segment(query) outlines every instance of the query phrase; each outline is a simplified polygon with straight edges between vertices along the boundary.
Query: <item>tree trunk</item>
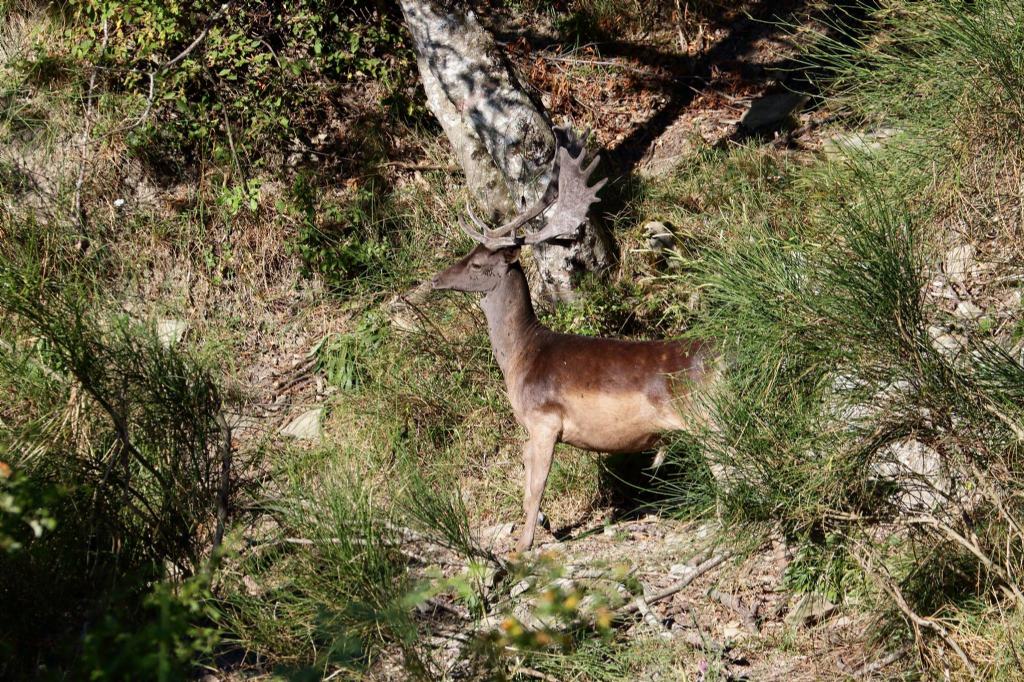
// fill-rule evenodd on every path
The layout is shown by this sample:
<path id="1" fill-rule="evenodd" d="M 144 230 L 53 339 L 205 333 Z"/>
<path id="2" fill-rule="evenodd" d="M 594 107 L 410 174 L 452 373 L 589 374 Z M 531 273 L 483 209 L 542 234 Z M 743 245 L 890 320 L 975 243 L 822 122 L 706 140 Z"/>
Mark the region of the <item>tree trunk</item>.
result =
<path id="1" fill-rule="evenodd" d="M 506 219 L 518 209 L 535 201 L 549 184 L 558 133 L 541 107 L 532 101 L 519 83 L 488 32 L 480 25 L 473 13 L 463 10 L 455 0 L 399 0 L 418 55 L 418 65 L 429 107 L 441 123 L 466 174 L 468 186 L 485 214 L 493 221 Z M 589 220 L 583 228 L 580 239 L 570 245 L 547 243 L 533 249 L 540 279 L 540 295 L 549 300 L 571 300 L 577 274 L 604 271 L 613 261 L 612 239 L 602 227 Z M 571 148 L 578 140 L 567 140 Z"/>

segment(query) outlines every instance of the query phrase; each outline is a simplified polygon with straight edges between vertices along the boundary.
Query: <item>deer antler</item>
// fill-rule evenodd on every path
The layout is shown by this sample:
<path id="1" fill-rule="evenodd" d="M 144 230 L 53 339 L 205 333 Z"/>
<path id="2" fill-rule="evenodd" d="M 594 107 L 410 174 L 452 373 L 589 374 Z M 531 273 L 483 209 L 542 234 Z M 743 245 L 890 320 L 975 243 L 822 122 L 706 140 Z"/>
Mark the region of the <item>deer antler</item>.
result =
<path id="1" fill-rule="evenodd" d="M 511 221 L 497 228 L 490 228 L 469 209 L 469 216 L 480 231 L 472 230 L 460 216 L 459 225 L 471 238 L 492 249 L 521 245 L 531 245 L 554 239 L 574 238 L 580 225 L 585 221 L 590 205 L 598 201 L 597 192 L 608 182 L 606 177 L 591 187 L 586 184 L 600 161 L 597 156 L 584 170 L 582 166 L 586 151 L 583 147 L 575 158 L 565 147 L 558 147 L 558 190 L 556 199 L 547 198 L 548 193 Z M 520 236 L 516 235 L 516 230 L 541 214 L 554 204 L 553 210 L 547 217 L 543 228 L 536 232 Z"/>

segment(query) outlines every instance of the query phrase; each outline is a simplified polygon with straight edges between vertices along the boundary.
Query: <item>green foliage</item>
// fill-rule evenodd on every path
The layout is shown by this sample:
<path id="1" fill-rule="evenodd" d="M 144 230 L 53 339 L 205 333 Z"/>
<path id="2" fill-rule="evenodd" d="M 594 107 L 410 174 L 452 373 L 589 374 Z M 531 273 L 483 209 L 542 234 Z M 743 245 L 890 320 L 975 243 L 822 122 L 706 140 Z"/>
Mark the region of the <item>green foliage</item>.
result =
<path id="1" fill-rule="evenodd" d="M 832 602 L 838 602 L 845 598 L 863 578 L 863 574 L 849 555 L 846 546 L 846 538 L 839 534 L 828 534 L 822 539 L 804 538 L 794 558 L 787 567 L 783 579 L 783 586 L 797 593 L 816 592 L 821 594 Z"/>
<path id="2" fill-rule="evenodd" d="M 353 331 L 325 338 L 316 348 L 318 367 L 325 375 L 329 383 L 344 391 L 351 391 L 367 380 L 369 356 L 377 352 L 385 334 L 385 321 L 368 314 Z"/>
<path id="3" fill-rule="evenodd" d="M 333 292 L 344 295 L 360 290 L 379 291 L 401 276 L 409 255 L 406 249 L 411 237 L 403 216 L 392 197 L 385 194 L 373 183 L 359 188 L 341 203 L 321 198 L 308 176 L 298 176 L 293 188 L 296 209 L 302 221 L 295 247 L 303 261 L 307 274 L 317 272 Z"/>
<path id="4" fill-rule="evenodd" d="M 56 53 L 75 63 L 99 65 L 109 89 L 134 93 L 140 116 L 148 111 L 145 123 L 133 132 L 134 146 L 140 155 L 162 165 L 176 165 L 175 155 L 193 158 L 198 150 L 220 151 L 226 157 L 274 148 L 297 137 L 314 138 L 325 123 L 325 101 L 336 101 L 335 107 L 345 113 L 344 99 L 356 89 L 373 85 L 378 102 L 403 115 L 414 111 L 411 52 L 405 47 L 395 7 L 384 11 L 374 3 L 308 0 L 271 7 L 259 2 L 222 3 L 209 0 L 168 3 L 150 0 L 77 0 L 67 5 L 66 45 L 46 46 L 39 60 Z M 154 74 L 153 103 L 149 111 L 150 74 Z"/>
<path id="5" fill-rule="evenodd" d="M 400 536 L 392 515 L 396 510 L 380 504 L 370 489 L 352 474 L 339 468 L 319 470 L 324 479 L 314 497 L 300 471 L 292 480 L 291 496 L 273 511 L 284 539 L 268 543 L 243 555 L 240 575 L 255 576 L 264 593 L 251 597 L 241 585 L 228 590 L 221 619 L 247 649 L 299 667 L 310 664 L 321 672 L 330 665 L 357 670 L 371 660 L 384 644 L 394 643 L 407 648 L 408 664 L 416 667 L 414 648 L 417 630 L 409 612 L 411 595 L 415 594 L 400 547 Z"/>
<path id="6" fill-rule="evenodd" d="M 1018 130 L 1024 117 L 1024 72 L 1021 68 L 1022 45 L 1018 3 L 1005 0 L 991 0 L 970 4 L 950 0 L 922 5 L 902 2 L 885 2 L 882 9 L 871 13 L 867 30 L 856 30 L 844 24 L 835 25 L 838 38 L 824 41 L 809 57 L 812 64 L 825 67 L 829 89 L 855 112 L 870 119 L 895 121 L 912 126 L 918 132 L 939 130 L 991 137 Z M 918 140 L 936 150 L 956 145 L 956 141 L 937 138 Z"/>
<path id="7" fill-rule="evenodd" d="M 156 680 L 163 682 L 188 679 L 199 661 L 210 658 L 221 638 L 221 631 L 210 625 L 219 615 L 210 593 L 207 576 L 201 575 L 176 584 L 167 582 L 157 583 L 143 599 L 141 613 L 120 613 L 124 608 L 105 614 L 100 622 L 85 636 L 82 671 L 90 680 Z"/>
<path id="8" fill-rule="evenodd" d="M 109 310 L 93 271 L 98 262 L 82 257 L 61 231 L 44 231 L 30 224 L 6 227 L 0 261 L 0 318 L 5 324 L 0 346 L 0 415 L 0 455 L 18 474 L 2 484 L 28 520 L 48 533 L 9 533 L 21 546 L 18 551 L 0 554 L 0 595 L 8 615 L 0 621 L 0 638 L 6 651 L 0 674 L 12 677 L 44 661 L 58 669 L 71 666 L 80 653 L 80 637 L 87 625 L 119 603 L 127 619 L 133 617 L 154 582 L 165 578 L 168 569 L 187 577 L 204 567 L 218 511 L 221 432 L 215 418 L 221 407 L 220 390 L 209 369 L 182 350 L 164 345 L 153 328 Z M 141 633 L 136 647 L 148 647 Z M 4 514 L 4 534 L 8 534 L 8 513 Z"/>
<path id="9" fill-rule="evenodd" d="M 656 20 L 659 12 L 658 2 L 645 6 L 626 0 L 572 0 L 566 3 L 565 11 L 555 15 L 554 24 L 558 34 L 578 44 L 609 41 L 614 40 L 629 31 L 642 30 L 650 20 Z"/>
<path id="10" fill-rule="evenodd" d="M 56 525 L 56 520 L 48 509 L 56 493 L 51 489 L 39 490 L 30 479 L 14 475 L 9 465 L 0 460 L 0 551 L 14 551 L 23 548 L 25 537 L 39 538 L 46 531 L 52 531 Z"/>
<path id="11" fill-rule="evenodd" d="M 721 244 L 710 243 L 677 279 L 682 292 L 699 288 L 703 305 L 693 335 L 718 340 L 726 366 L 725 378 L 711 399 L 715 419 L 705 436 L 725 518 L 739 523 L 773 522 L 804 545 L 786 581 L 794 589 L 823 591 L 838 599 L 861 583 L 853 548 L 871 547 L 917 607 L 930 614 L 963 600 L 966 585 L 976 597 L 1002 585 L 1013 592 L 1024 578 L 1015 568 L 1021 551 L 1015 529 L 1022 510 L 1009 501 L 1019 484 L 1021 363 L 1009 350 L 1013 334 L 999 334 L 990 326 L 957 324 L 928 291 L 948 223 L 961 220 L 983 240 L 993 216 L 1006 215 L 1000 201 L 1000 183 L 1019 181 L 1021 48 L 1018 5 L 996 1 L 979 3 L 888 4 L 870 16 L 877 32 L 858 33 L 854 46 L 825 41 L 815 58 L 830 65 L 831 84 L 842 89 L 842 103 L 874 124 L 892 125 L 901 131 L 878 148 L 842 147 L 806 166 L 777 161 L 770 152 L 751 149 L 709 154 L 681 172 L 667 186 L 690 193 L 674 218 L 685 228 L 723 234 Z M 941 463 L 944 483 L 918 475 L 885 473 L 907 468 L 895 449 L 909 439 L 926 446 Z M 916 513 L 930 520 L 892 544 L 873 542 L 876 524 L 911 519 Z M 935 334 L 955 324 L 963 352 L 944 350 Z M 910 487 L 936 496 L 923 499 L 899 492 Z M 953 163 L 962 170 L 936 176 L 932 170 Z M 699 207 L 701 224 L 690 216 L 689 205 Z"/>

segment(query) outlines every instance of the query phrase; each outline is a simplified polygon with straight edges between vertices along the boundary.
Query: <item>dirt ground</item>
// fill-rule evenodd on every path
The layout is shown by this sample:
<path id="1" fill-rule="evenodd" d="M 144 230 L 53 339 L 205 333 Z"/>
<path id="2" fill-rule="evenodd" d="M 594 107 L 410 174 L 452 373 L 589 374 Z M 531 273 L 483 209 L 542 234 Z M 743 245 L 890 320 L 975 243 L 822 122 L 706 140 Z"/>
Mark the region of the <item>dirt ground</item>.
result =
<path id="1" fill-rule="evenodd" d="M 784 154 L 808 154 L 821 147 L 818 125 L 830 115 L 811 101 L 786 101 L 789 88 L 798 86 L 788 70 L 803 32 L 819 30 L 816 11 L 803 2 L 756 2 L 675 22 L 656 22 L 600 44 L 565 45 L 543 23 L 517 24 L 509 14 L 486 17 L 516 65 L 557 123 L 569 119 L 577 128 L 594 130 L 611 174 L 659 176 L 683 164 L 695 150 L 754 138 Z M 590 585 L 599 571 L 618 565 L 642 586 L 642 594 L 626 593 L 623 604 L 645 595 L 649 603 L 619 626 L 620 637 L 659 637 L 678 649 L 677 679 L 703 679 L 710 660 L 733 679 L 794 681 L 859 677 L 889 678 L 901 661 L 883 667 L 884 657 L 864 640 L 868 619 L 824 602 L 793 599 L 782 587 L 782 575 L 792 556 L 778 538 L 741 553 L 720 544 L 718 528 L 652 516 L 611 520 L 613 509 L 601 507 L 575 519 L 558 519 L 574 529 L 560 541 L 546 534 L 534 554 L 549 554 L 568 567 L 567 580 Z M 300 276 L 297 258 L 286 253 L 283 233 L 238 230 L 218 237 L 236 275 L 230 285 L 211 286 L 209 276 L 183 270 L 171 243 L 150 248 L 151 278 L 139 288 L 143 300 L 160 291 L 189 292 L 181 310 L 188 310 L 187 333 L 203 336 L 207 327 L 223 329 L 224 318 L 231 319 L 245 345 L 232 347 L 233 381 L 248 401 L 235 423 L 235 438 L 278 431 L 323 403 L 330 390 L 313 363 L 316 346 L 327 334 L 345 330 L 350 316 L 313 281 Z M 507 555 L 514 542 L 514 527 L 508 523 L 477 529 L 482 543 L 499 555 Z M 790 110 L 755 128 L 741 123 L 752 107 L 780 100 Z M 381 680 L 401 677 L 401 666 L 393 659 L 383 661 L 374 671 Z M 165 199 L 169 212 L 189 204 L 191 188 L 185 187 Z M 394 183 L 415 182 L 414 174 L 396 168 Z M 460 606 L 448 602 L 438 607 L 456 622 Z M 656 596 L 692 577 L 692 582 L 664 599 Z M 798 25 L 794 32 L 781 28 L 773 19 Z M 432 162 L 426 156 L 405 160 L 412 164 Z M 543 675 L 519 670 L 525 676 L 546 679 Z M 697 574 L 711 559 L 720 561 Z"/>

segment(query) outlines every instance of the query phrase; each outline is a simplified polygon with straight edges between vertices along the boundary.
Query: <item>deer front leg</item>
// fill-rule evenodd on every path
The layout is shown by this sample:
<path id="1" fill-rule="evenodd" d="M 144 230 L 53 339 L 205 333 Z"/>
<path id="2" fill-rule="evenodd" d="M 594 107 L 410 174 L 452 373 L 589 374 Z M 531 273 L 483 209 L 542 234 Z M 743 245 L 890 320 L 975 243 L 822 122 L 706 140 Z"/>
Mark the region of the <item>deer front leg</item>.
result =
<path id="1" fill-rule="evenodd" d="M 525 552 L 532 546 L 544 491 L 553 458 L 553 452 L 557 437 L 557 430 L 553 428 L 533 431 L 524 447 L 524 463 L 525 473 L 524 502 L 525 522 L 517 548 L 518 552 Z"/>

